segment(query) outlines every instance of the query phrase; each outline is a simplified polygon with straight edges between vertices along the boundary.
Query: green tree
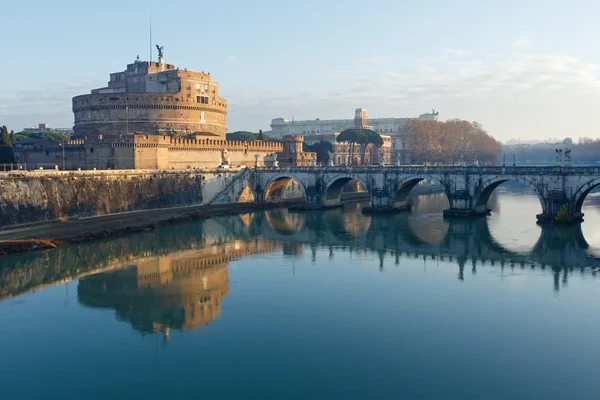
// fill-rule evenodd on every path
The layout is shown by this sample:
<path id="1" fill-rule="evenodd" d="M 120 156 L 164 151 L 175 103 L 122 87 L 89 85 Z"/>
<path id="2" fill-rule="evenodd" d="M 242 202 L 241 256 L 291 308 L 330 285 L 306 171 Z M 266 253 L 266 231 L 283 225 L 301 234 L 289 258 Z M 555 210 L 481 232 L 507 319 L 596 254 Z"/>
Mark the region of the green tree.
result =
<path id="1" fill-rule="evenodd" d="M 303 147 L 303 151 L 309 152 L 313 152 L 317 154 L 317 162 L 326 162 L 328 159 L 328 152 L 333 152 L 334 148 L 332 143 L 328 141 L 321 141 L 309 145 L 304 143 Z"/>
<path id="2" fill-rule="evenodd" d="M 260 140 L 260 141 L 264 140 L 264 136 L 262 130 L 259 130 L 258 136 L 258 140 Z"/>
<path id="3" fill-rule="evenodd" d="M 362 149 L 361 162 L 364 166 L 365 162 L 366 151 L 369 147 L 373 145 L 379 148 L 383 146 L 383 140 L 380 134 L 374 131 L 367 129 L 362 129 L 361 143 L 363 147 Z M 373 157 L 371 157 L 371 164 L 373 161 Z"/>
<path id="4" fill-rule="evenodd" d="M 257 134 L 249 131 L 234 131 L 236 132 L 228 133 L 226 134 L 226 138 L 227 140 L 236 141 L 245 141 L 243 142 L 253 141 L 257 140 L 258 136 Z"/>
<path id="5" fill-rule="evenodd" d="M 2 126 L 0 129 L 0 163 L 7 164 L 14 163 L 14 155 L 11 141 L 9 135 L 8 130 L 6 126 Z"/>
<path id="6" fill-rule="evenodd" d="M 342 142 L 350 143 L 350 154 L 351 164 L 354 160 L 354 152 L 356 144 L 362 143 L 366 140 L 365 135 L 362 129 L 357 129 L 352 128 L 341 131 L 335 140 L 339 143 L 344 143 Z"/>
<path id="7" fill-rule="evenodd" d="M 11 130 L 10 135 L 11 144 L 12 143 L 16 142 L 15 141 L 15 134 L 14 130 Z"/>
<path id="8" fill-rule="evenodd" d="M 52 131 L 46 131 L 44 132 L 28 133 L 24 132 L 20 132 L 14 135 L 16 141 L 27 139 L 37 139 L 58 142 L 67 141 L 71 139 L 69 137 L 58 132 Z"/>

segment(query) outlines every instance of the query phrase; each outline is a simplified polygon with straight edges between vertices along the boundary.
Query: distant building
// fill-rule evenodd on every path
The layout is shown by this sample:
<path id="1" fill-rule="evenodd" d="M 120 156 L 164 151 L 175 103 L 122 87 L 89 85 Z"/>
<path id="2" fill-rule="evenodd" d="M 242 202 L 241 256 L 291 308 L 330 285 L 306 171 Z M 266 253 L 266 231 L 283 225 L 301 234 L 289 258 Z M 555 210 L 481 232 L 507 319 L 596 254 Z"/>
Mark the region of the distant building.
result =
<path id="1" fill-rule="evenodd" d="M 308 143 L 315 143 L 321 141 L 326 141 L 332 143 L 334 150 L 334 154 L 333 165 L 359 165 L 362 161 L 363 145 L 355 145 L 354 154 L 354 158 L 352 158 L 351 144 L 347 143 L 338 143 L 336 139 L 340 132 L 333 132 L 305 135 L 304 140 Z M 368 146 L 365 153 L 364 162 L 365 165 L 379 164 L 382 160 L 384 164 L 390 164 L 393 162 L 392 151 L 392 136 L 379 133 L 383 140 L 383 145 L 380 149 L 374 146 Z M 366 109 L 360 108 L 355 110 L 355 117 L 352 121 L 352 124 L 344 129 L 355 128 L 370 129 L 375 131 L 374 127 L 369 125 Z"/>
<path id="2" fill-rule="evenodd" d="M 410 145 L 405 128 L 408 123 L 413 120 L 430 121 L 437 121 L 439 113 L 434 110 L 430 113 L 421 114 L 418 118 L 377 118 L 368 120 L 367 111 L 363 108 L 355 109 L 355 119 L 327 120 L 304 120 L 300 121 L 277 118 L 272 120 L 270 136 L 275 138 L 287 135 L 304 135 L 306 143 L 314 143 L 322 140 L 331 142 L 334 146 L 335 152 L 334 164 L 339 165 L 357 164 L 361 154 L 355 150 L 355 159 L 350 161 L 350 146 L 346 144 L 338 144 L 335 139 L 339 133 L 346 129 L 357 127 L 362 127 L 373 130 L 381 135 L 384 140 L 384 145 L 381 149 L 383 153 L 384 163 L 388 164 L 395 163 L 410 164 Z M 365 164 L 378 164 L 381 154 L 371 154 L 372 149 L 368 148 L 365 158 Z"/>
<path id="3" fill-rule="evenodd" d="M 271 130 L 270 135 L 275 138 L 287 135 L 315 135 L 339 132 L 355 126 L 356 119 L 322 120 L 318 118 L 314 120 L 303 120 L 299 121 L 280 118 L 276 118 L 271 121 Z M 418 118 L 377 118 L 369 120 L 369 124 L 375 132 L 382 134 L 388 134 L 392 135 L 398 132 L 411 120 L 437 120 L 438 116 L 437 112 L 420 114 Z M 361 108 L 361 113 L 364 113 L 364 119 L 367 119 L 366 109 Z"/>
<path id="4" fill-rule="evenodd" d="M 39 123 L 37 127 L 25 128 L 23 128 L 23 132 L 28 133 L 32 133 L 53 132 L 57 132 L 62 134 L 66 136 L 71 136 L 74 132 L 72 128 L 52 128 L 46 123 Z"/>
<path id="5" fill-rule="evenodd" d="M 170 64 L 165 64 L 161 54 L 158 62 L 136 61 L 128 65 L 126 70 L 110 74 L 110 79 L 107 87 L 93 89 L 91 93 L 74 97 L 72 101 L 75 135 L 82 138 L 88 136 L 125 134 L 132 132 L 142 132 L 148 135 L 184 136 L 194 134 L 225 140 L 227 103 L 218 93 L 218 83 L 211 80 L 210 74 L 177 68 Z"/>

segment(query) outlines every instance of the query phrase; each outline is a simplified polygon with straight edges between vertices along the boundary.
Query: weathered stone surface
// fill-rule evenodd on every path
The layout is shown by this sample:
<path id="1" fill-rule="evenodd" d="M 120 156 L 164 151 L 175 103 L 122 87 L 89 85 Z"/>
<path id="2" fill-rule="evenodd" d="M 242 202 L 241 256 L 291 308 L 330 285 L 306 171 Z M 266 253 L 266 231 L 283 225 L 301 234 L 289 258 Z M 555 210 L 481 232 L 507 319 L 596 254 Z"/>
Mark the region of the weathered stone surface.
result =
<path id="1" fill-rule="evenodd" d="M 0 174 L 0 227 L 5 227 L 56 220 L 63 218 L 87 217 L 133 211 L 203 204 L 206 197 L 214 197 L 235 178 L 237 172 L 161 171 L 101 171 L 57 172 L 46 172 L 10 173 Z"/>

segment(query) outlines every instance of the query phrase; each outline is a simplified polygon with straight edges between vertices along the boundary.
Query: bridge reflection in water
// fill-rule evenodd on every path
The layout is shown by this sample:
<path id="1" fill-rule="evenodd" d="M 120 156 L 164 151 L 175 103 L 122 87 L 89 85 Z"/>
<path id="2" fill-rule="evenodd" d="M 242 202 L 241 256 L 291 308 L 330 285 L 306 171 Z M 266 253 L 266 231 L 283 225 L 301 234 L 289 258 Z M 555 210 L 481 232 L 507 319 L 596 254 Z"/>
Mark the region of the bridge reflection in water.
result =
<path id="1" fill-rule="evenodd" d="M 552 275 L 555 291 L 568 282 L 569 275 L 575 272 L 596 276 L 600 260 L 591 253 L 579 225 L 541 228 L 541 235 L 530 251 L 518 252 L 506 248 L 492 236 L 486 218 L 446 222 L 437 214 L 425 215 L 406 214 L 362 216 L 359 203 L 352 203 L 340 208 L 322 211 L 292 212 L 282 209 L 165 227 L 152 231 L 112 240 L 65 247 L 43 252 L 0 257 L 0 300 L 7 300 L 16 296 L 73 280 L 78 280 L 77 297 L 80 304 L 88 307 L 114 309 L 118 319 L 130 324 L 142 334 L 168 334 L 173 329 L 184 331 L 197 328 L 209 323 L 221 313 L 221 303 L 229 293 L 228 262 L 256 254 L 275 253 L 304 258 L 304 252 L 309 250 L 312 262 L 326 261 L 325 257 L 334 257 L 336 251 L 353 252 L 375 252 L 379 259 L 378 267 L 382 269 L 402 264 L 402 259 L 420 259 L 423 263 L 440 262 L 456 265 L 458 279 L 463 280 L 480 268 L 496 268 L 501 274 L 514 269 L 545 269 Z M 429 207 L 424 203 L 417 207 Z M 325 255 L 320 249 L 328 249 Z"/>

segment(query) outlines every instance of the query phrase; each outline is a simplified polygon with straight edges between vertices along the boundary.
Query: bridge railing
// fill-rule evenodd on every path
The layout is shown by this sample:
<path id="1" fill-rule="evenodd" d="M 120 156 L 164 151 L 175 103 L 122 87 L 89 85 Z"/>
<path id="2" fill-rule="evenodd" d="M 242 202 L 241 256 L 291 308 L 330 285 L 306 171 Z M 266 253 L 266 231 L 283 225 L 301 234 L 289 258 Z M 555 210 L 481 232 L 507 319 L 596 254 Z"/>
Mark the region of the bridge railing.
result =
<path id="1" fill-rule="evenodd" d="M 558 173 L 563 174 L 567 173 L 580 174 L 600 174 L 600 166 L 577 166 L 543 165 L 493 166 L 481 166 L 469 165 L 465 166 L 455 165 L 438 165 L 434 166 L 416 165 L 412 165 L 396 166 L 392 165 L 382 166 L 327 166 L 265 167 L 253 168 L 258 171 L 270 171 L 289 172 L 293 171 L 302 172 L 316 171 L 339 172 L 368 172 L 409 173 L 419 172 L 438 173 L 445 173 L 450 172 L 467 174 L 471 173 L 484 174 L 509 174 L 522 173 L 533 174 L 537 173 L 542 174 L 547 174 Z"/>

